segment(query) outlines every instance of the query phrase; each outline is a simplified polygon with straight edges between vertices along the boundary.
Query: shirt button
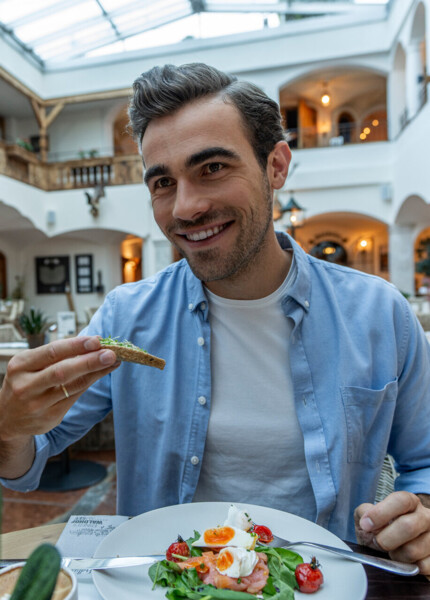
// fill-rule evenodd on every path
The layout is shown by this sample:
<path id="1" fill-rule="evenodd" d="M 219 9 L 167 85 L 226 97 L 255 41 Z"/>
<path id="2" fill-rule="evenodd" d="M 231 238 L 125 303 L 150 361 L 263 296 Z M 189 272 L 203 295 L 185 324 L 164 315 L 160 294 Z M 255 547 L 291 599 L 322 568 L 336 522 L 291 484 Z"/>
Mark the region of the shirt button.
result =
<path id="1" fill-rule="evenodd" d="M 206 398 L 205 396 L 201 396 L 199 397 L 198 398 L 198 403 L 203 406 L 206 404 Z"/>
<path id="2" fill-rule="evenodd" d="M 310 305 L 309 301 L 305 300 L 304 303 L 304 304 L 308 309 Z"/>
<path id="3" fill-rule="evenodd" d="M 204 302 L 202 302 L 200 306 L 201 310 L 204 311 L 206 307 L 206 303 Z"/>
<path id="4" fill-rule="evenodd" d="M 205 341 L 203 337 L 199 337 L 197 340 L 197 342 L 199 346 L 203 346 L 205 343 Z"/>
<path id="5" fill-rule="evenodd" d="M 197 465 L 199 462 L 199 458 L 196 456 L 192 456 L 194 457 L 191 457 L 190 461 L 192 465 Z"/>
<path id="6" fill-rule="evenodd" d="M 190 311 L 194 309 L 194 304 L 190 303 L 188 306 L 188 308 Z"/>

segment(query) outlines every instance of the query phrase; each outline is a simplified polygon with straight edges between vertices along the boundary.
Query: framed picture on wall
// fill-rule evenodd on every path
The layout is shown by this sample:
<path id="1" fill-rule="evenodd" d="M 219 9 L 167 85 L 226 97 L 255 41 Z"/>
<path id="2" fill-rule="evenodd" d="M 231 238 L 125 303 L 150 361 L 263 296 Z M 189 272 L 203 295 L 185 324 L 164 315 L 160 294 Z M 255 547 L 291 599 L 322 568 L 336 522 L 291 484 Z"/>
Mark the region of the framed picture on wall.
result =
<path id="1" fill-rule="evenodd" d="M 93 293 L 93 256 L 90 254 L 75 255 L 76 289 L 77 293 Z"/>
<path id="2" fill-rule="evenodd" d="M 70 261 L 69 256 L 45 256 L 45 257 L 35 257 L 36 267 L 36 290 L 37 294 L 52 294 L 65 293 L 70 281 Z"/>

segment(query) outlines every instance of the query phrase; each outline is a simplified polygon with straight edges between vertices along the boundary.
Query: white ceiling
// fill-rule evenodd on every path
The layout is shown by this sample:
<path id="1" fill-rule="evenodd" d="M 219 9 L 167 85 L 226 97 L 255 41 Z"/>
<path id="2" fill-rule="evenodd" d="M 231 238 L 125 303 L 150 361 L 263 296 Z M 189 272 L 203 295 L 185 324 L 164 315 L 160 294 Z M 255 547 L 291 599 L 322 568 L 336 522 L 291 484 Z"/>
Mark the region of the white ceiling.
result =
<path id="1" fill-rule="evenodd" d="M 391 0 L 234 0 L 107 0 L 39 0 L 35 2 L 20 0 L 1 0 L 0 5 L 0 35 L 13 41 L 42 67 L 63 63 L 74 59 L 179 42 L 189 37 L 199 38 L 212 37 L 276 26 L 286 19 L 375 9 L 375 4 L 390 4 Z"/>

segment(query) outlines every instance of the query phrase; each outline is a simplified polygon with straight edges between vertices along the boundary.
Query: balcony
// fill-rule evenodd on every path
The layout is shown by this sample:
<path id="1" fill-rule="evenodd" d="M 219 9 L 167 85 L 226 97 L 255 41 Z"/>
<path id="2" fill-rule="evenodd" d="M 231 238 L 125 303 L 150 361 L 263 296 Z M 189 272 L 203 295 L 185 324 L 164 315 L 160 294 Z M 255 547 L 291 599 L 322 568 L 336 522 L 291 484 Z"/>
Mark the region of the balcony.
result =
<path id="1" fill-rule="evenodd" d="M 97 185 L 110 186 L 132 184 L 141 184 L 143 180 L 143 169 L 141 157 L 136 154 L 87 158 L 58 162 L 42 162 L 36 154 L 18 145 L 5 142 L 0 140 L 0 175 L 4 175 L 36 187 L 45 191 L 51 191 L 66 190 L 93 187 Z"/>
<path id="2" fill-rule="evenodd" d="M 360 126 L 356 123 L 339 123 L 336 128 L 330 131 L 319 132 L 317 127 L 305 127 L 286 130 L 286 138 L 289 144 L 292 149 L 321 148 L 357 144 L 361 144 L 374 142 L 387 141 L 387 120 L 379 118 L 364 121 Z"/>

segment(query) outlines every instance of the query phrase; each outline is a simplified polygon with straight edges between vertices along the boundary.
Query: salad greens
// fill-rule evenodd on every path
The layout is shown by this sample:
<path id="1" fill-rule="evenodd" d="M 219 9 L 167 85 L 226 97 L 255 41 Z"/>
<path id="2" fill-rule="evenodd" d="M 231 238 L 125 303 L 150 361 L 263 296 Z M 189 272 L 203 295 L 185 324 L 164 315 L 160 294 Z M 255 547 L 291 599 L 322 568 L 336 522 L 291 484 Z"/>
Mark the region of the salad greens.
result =
<path id="1" fill-rule="evenodd" d="M 269 575 L 266 585 L 258 596 L 244 592 L 225 589 L 218 589 L 211 585 L 207 585 L 202 583 L 195 568 L 181 570 L 177 563 L 166 560 L 159 561 L 150 567 L 149 575 L 154 584 L 153 589 L 157 586 L 166 587 L 166 599 L 171 600 L 250 600 L 258 597 L 267 600 L 294 600 L 294 589 L 298 589 L 294 572 L 297 565 L 303 562 L 302 556 L 290 550 L 262 546 L 254 548 L 256 551 L 265 553 L 268 559 Z M 194 536 L 186 540 L 191 552 L 191 556 L 202 556 L 202 549 L 191 546 L 192 542 L 200 538 L 200 533 L 194 530 Z"/>
<path id="2" fill-rule="evenodd" d="M 147 352 L 147 351 L 135 345 L 127 340 L 119 341 L 116 336 L 113 338 L 110 336 L 106 338 L 100 338 L 100 342 L 103 346 L 104 345 L 119 347 L 123 347 L 141 351 L 143 352 Z"/>

